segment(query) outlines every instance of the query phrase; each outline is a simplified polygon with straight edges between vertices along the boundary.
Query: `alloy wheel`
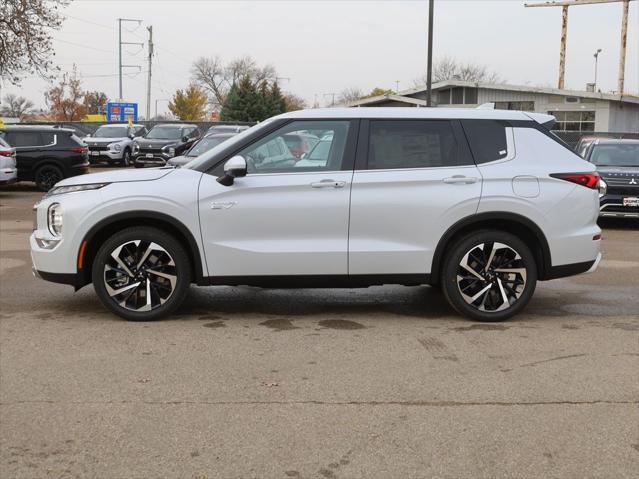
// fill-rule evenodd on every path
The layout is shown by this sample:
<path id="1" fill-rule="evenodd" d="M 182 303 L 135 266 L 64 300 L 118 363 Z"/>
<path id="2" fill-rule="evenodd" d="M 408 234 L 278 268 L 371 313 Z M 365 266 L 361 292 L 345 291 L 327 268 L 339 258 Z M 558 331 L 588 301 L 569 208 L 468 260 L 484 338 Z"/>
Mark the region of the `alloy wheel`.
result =
<path id="1" fill-rule="evenodd" d="M 471 248 L 462 258 L 457 269 L 457 286 L 464 301 L 471 306 L 482 312 L 495 312 L 507 310 L 521 296 L 525 289 L 527 277 L 526 266 L 520 254 L 511 247 L 505 244 L 497 242 L 485 242 Z"/>
<path id="2" fill-rule="evenodd" d="M 45 167 L 39 174 L 37 183 L 41 186 L 43 190 L 48 191 L 57 183 L 63 179 L 56 169 L 50 168 Z"/>
<path id="3" fill-rule="evenodd" d="M 133 240 L 122 244 L 113 250 L 107 258 L 104 268 L 104 284 L 108 295 L 120 306 L 128 310 L 139 312 L 150 311 L 163 305 L 173 294 L 177 281 L 176 265 L 170 254 L 161 246 L 153 242 L 140 240 Z"/>

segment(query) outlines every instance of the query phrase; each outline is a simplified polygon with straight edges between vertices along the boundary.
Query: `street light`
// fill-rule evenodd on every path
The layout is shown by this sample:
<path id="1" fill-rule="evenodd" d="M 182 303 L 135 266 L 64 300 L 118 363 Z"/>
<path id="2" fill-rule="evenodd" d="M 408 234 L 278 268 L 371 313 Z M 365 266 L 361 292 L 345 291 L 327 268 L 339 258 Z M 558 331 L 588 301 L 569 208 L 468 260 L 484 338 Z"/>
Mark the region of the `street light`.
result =
<path id="1" fill-rule="evenodd" d="M 594 54 L 595 64 L 594 83 L 594 91 L 596 91 L 597 77 L 598 57 L 602 49 L 597 49 L 597 50 Z"/>
<path id="2" fill-rule="evenodd" d="M 158 102 L 161 101 L 172 101 L 169 99 L 156 99 L 155 102 L 155 114 L 154 118 L 157 118 L 158 114 Z"/>

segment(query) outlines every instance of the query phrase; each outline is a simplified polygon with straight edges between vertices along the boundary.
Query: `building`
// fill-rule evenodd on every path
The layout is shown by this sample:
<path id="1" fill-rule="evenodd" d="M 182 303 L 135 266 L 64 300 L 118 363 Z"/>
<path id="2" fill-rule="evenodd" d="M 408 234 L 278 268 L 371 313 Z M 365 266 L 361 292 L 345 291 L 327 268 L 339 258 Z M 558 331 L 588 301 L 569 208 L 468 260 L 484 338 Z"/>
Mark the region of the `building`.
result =
<path id="1" fill-rule="evenodd" d="M 487 103 L 494 103 L 496 109 L 510 109 L 552 114 L 557 118 L 556 129 L 560 130 L 580 132 L 602 132 L 639 133 L 639 96 L 629 95 L 619 95 L 589 91 L 577 91 L 540 87 L 499 84 L 489 84 L 455 80 L 451 80 L 432 84 L 432 104 L 437 107 L 463 107 L 474 108 Z M 400 92 L 361 99 L 345 106 L 360 107 L 426 106 L 426 87 L 419 87 Z"/>

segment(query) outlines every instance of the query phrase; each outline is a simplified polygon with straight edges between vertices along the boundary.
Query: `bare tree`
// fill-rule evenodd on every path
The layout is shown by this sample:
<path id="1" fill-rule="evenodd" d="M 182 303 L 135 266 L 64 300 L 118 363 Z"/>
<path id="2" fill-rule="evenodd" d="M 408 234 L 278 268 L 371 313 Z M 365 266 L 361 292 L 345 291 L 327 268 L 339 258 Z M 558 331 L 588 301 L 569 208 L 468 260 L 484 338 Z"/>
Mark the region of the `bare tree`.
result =
<path id="1" fill-rule="evenodd" d="M 82 90 L 81 81 L 78 75 L 76 66 L 74 65 L 72 72 L 64 74 L 59 84 L 53 87 L 45 93 L 45 99 L 50 108 L 50 112 L 54 119 L 58 121 L 62 120 L 67 121 L 77 121 L 83 119 L 87 113 L 87 109 L 84 103 L 85 92 Z"/>
<path id="2" fill-rule="evenodd" d="M 274 67 L 270 65 L 260 67 L 255 60 L 248 56 L 241 57 L 233 60 L 225 64 L 223 60 L 218 56 L 214 57 L 201 57 L 194 62 L 191 70 L 192 80 L 202 88 L 208 94 L 212 101 L 222 106 L 230 89 L 233 84 L 238 84 L 241 79 L 247 76 L 256 87 L 266 81 L 270 83 L 276 80 L 276 72 Z"/>
<path id="3" fill-rule="evenodd" d="M 474 63 L 461 63 L 451 57 L 446 56 L 437 60 L 433 63 L 432 80 L 434 83 L 448 80 L 457 80 L 474 82 L 479 83 L 503 83 L 503 81 L 496 72 L 489 70 L 487 66 Z M 415 86 L 424 86 L 427 82 L 426 73 L 422 76 L 414 81 Z"/>
<path id="4" fill-rule="evenodd" d="M 12 117 L 22 119 L 33 112 L 34 103 L 31 101 L 21 96 L 17 96 L 13 94 L 7 94 L 4 98 L 4 104 L 0 108 L 0 116 Z"/>
<path id="5" fill-rule="evenodd" d="M 343 104 L 349 103 L 361 99 L 364 95 L 361 89 L 357 87 L 349 87 L 342 90 L 339 94 L 338 99 L 338 103 Z"/>
<path id="6" fill-rule="evenodd" d="M 305 109 L 307 106 L 307 102 L 302 98 L 294 94 L 290 93 L 285 93 L 283 96 L 285 104 L 286 111 L 293 111 Z"/>
<path id="7" fill-rule="evenodd" d="M 54 70 L 51 59 L 53 53 L 51 31 L 59 29 L 62 23 L 63 17 L 60 13 L 60 7 L 66 6 L 71 0 L 1 0 L 0 5 L 0 78 L 16 85 L 28 74 L 36 74 L 45 78 L 50 79 Z"/>

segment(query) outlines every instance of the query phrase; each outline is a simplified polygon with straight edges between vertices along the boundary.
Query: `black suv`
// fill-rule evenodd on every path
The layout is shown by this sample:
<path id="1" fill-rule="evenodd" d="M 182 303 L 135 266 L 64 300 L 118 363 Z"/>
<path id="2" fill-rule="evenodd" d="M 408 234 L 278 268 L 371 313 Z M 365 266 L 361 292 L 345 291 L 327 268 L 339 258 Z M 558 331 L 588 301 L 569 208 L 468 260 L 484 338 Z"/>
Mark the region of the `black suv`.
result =
<path id="1" fill-rule="evenodd" d="M 627 139 L 615 139 L 599 138 L 592 141 L 588 146 L 585 152 L 585 158 L 596 166 L 601 178 L 601 183 L 606 186 L 606 192 L 600 195 L 600 216 L 609 217 L 630 217 L 639 218 L 639 140 Z"/>
<path id="2" fill-rule="evenodd" d="M 65 178 L 89 173 L 88 149 L 81 139 L 70 129 L 47 126 L 6 126 L 0 129 L 0 136 L 16 150 L 16 160 L 18 181 L 34 181 L 41 191 L 48 191 L 58 182 Z"/>
<path id="3" fill-rule="evenodd" d="M 170 158 L 181 155 L 190 148 L 201 136 L 200 131 L 196 125 L 192 124 L 160 124 L 155 126 L 142 138 L 138 138 L 135 142 L 133 154 L 134 166 L 139 168 L 148 165 L 160 166 L 165 165 Z"/>

